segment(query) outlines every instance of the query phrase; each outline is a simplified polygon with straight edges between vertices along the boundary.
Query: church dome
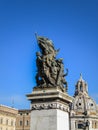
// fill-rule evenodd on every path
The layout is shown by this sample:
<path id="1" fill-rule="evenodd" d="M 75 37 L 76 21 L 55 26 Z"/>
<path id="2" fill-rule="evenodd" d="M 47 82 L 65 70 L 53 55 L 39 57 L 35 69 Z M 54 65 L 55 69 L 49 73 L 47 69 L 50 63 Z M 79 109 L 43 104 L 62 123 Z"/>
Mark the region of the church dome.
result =
<path id="1" fill-rule="evenodd" d="M 95 102 L 88 94 L 88 86 L 86 82 L 85 83 L 85 79 L 84 81 L 81 74 L 80 77 L 80 78 L 77 83 L 75 87 L 75 90 L 74 99 L 71 106 L 71 110 L 74 110 L 75 114 L 78 115 L 83 115 L 81 114 L 90 115 L 96 115 L 96 113 L 97 107 Z"/>

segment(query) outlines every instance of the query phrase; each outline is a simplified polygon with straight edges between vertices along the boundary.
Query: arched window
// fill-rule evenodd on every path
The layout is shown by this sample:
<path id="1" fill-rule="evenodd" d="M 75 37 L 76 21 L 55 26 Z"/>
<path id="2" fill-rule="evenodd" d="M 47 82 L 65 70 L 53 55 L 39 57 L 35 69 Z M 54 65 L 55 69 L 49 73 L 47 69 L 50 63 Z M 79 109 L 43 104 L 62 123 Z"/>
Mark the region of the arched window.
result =
<path id="1" fill-rule="evenodd" d="M 83 88 L 81 84 L 80 87 L 80 91 L 83 91 Z"/>

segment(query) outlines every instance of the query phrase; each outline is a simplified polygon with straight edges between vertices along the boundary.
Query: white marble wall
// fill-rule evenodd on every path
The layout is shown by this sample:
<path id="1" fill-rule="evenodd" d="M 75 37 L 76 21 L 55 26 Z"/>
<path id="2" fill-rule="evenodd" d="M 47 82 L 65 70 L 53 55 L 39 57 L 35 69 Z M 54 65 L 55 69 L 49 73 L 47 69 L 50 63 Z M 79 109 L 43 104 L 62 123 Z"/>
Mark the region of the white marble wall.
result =
<path id="1" fill-rule="evenodd" d="M 35 110 L 31 112 L 31 125 L 30 130 L 69 130 L 69 119 L 68 112 L 65 112 L 61 110 L 57 109 L 49 109 L 47 110 Z"/>
<path id="2" fill-rule="evenodd" d="M 68 112 L 60 111 L 62 110 L 57 110 L 57 130 L 69 130 L 69 117 Z"/>

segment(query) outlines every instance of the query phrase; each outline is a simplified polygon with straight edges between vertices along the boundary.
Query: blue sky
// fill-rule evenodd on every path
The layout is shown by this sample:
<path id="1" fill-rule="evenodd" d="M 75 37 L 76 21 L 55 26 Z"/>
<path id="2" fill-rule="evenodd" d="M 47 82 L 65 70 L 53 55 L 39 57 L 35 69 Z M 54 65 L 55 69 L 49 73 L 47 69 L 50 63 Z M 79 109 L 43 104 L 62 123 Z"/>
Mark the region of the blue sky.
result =
<path id="1" fill-rule="evenodd" d="M 36 67 L 35 62 L 36 57 L 35 56 L 35 52 L 38 51 L 38 47 L 36 41 L 34 33 L 37 32 L 39 35 L 48 37 L 53 41 L 56 49 L 60 48 L 60 51 L 57 57 L 64 59 L 64 66 L 69 69 L 69 73 L 66 79 L 68 83 L 69 88 L 68 92 L 72 97 L 75 89 L 75 85 L 80 76 L 81 72 L 84 80 L 87 81 L 89 89 L 89 94 L 98 104 L 98 1 L 96 0 L 35 0 L 0 0 L 0 104 L 11 106 L 14 104 L 14 107 L 19 108 L 17 109 L 29 108 L 30 104 L 25 95 L 32 92 L 32 88 L 36 85 L 35 82 Z"/>

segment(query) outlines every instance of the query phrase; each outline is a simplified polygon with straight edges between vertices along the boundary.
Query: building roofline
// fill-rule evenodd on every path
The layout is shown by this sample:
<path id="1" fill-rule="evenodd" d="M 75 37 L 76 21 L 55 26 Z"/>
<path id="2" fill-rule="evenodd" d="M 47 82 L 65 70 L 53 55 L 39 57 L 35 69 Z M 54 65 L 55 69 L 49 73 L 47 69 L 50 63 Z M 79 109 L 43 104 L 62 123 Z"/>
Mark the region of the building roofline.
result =
<path id="1" fill-rule="evenodd" d="M 8 106 L 0 104 L 0 107 L 3 107 L 8 108 L 14 110 L 18 110 L 18 109 Z"/>

